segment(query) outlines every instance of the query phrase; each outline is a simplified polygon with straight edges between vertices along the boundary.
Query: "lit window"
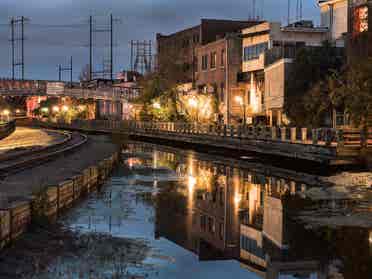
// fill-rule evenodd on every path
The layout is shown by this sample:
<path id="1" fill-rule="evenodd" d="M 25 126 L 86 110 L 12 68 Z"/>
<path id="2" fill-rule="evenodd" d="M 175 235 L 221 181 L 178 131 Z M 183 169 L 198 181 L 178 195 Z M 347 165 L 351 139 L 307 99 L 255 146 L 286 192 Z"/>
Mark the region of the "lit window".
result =
<path id="1" fill-rule="evenodd" d="M 354 35 L 356 35 L 360 33 L 368 31 L 368 7 L 366 6 L 361 6 L 354 9 Z"/>
<path id="2" fill-rule="evenodd" d="M 212 52 L 211 55 L 210 67 L 211 69 L 215 69 L 216 67 L 217 54 L 216 52 Z"/>

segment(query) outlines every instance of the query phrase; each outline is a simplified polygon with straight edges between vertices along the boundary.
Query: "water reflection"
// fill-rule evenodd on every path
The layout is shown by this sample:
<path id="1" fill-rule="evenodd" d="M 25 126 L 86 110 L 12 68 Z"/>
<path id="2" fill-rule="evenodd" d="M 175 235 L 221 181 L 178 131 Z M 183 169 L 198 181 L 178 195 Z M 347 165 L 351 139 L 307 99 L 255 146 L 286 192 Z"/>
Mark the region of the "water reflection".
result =
<path id="1" fill-rule="evenodd" d="M 165 238 L 196 254 L 200 261 L 214 261 L 232 259 L 239 261 L 242 268 L 248 269 L 261 278 L 273 279 L 282 278 L 371 278 L 372 270 L 372 230 L 357 228 L 320 228 L 316 230 L 305 229 L 304 224 L 299 224 L 293 220 L 292 215 L 307 206 L 337 207 L 349 207 L 348 201 L 342 200 L 336 206 L 335 201 L 323 200 L 315 205 L 307 199 L 306 194 L 315 186 L 304 183 L 307 179 L 279 171 L 277 175 L 262 169 L 256 172 L 250 169 L 238 168 L 232 164 L 216 162 L 213 158 L 202 159 L 202 155 L 144 144 L 129 144 L 125 151 L 126 165 L 136 174 L 151 173 L 156 191 L 153 198 L 155 209 L 155 239 Z M 156 178 L 170 171 L 178 179 L 173 182 L 163 183 Z"/>

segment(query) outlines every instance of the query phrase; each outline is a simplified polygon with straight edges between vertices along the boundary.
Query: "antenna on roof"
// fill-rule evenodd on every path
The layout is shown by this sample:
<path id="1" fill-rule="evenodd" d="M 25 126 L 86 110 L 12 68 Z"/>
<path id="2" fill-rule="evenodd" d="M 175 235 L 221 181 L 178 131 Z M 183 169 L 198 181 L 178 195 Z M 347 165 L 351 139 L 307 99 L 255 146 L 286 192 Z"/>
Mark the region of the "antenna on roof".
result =
<path id="1" fill-rule="evenodd" d="M 291 6 L 290 3 L 291 5 L 290 0 L 288 0 L 288 9 L 287 22 L 289 26 L 290 24 L 290 10 Z"/>

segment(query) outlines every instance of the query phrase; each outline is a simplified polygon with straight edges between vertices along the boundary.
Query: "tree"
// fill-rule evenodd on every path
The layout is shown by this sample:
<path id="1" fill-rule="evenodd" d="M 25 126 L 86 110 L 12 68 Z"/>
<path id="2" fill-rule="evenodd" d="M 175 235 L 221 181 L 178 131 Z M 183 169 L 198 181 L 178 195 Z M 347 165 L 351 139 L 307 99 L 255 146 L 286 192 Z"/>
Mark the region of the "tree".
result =
<path id="1" fill-rule="evenodd" d="M 370 125 L 369 118 L 372 114 L 372 58 L 365 58 L 362 60 L 353 61 L 344 73 L 334 73 L 330 79 L 330 85 L 331 92 L 330 97 L 333 104 L 337 107 L 342 107 L 345 109 L 345 113 L 349 114 L 354 125 L 358 126 L 366 133 Z"/>
<path id="2" fill-rule="evenodd" d="M 324 42 L 322 47 L 305 47 L 296 52 L 297 53 L 292 66 L 290 77 L 287 81 L 287 87 L 285 99 L 284 110 L 287 115 L 293 124 L 301 126 L 319 124 L 319 119 L 314 119 L 314 114 L 319 116 L 320 111 L 313 111 L 312 109 L 318 110 L 318 106 L 313 106 L 308 102 L 314 102 L 316 97 L 320 97 L 320 99 L 316 100 L 317 103 L 324 99 L 326 93 L 322 88 L 327 82 L 328 76 L 335 70 L 340 70 L 344 62 L 344 58 L 343 53 L 340 53 L 340 49 L 333 47 L 329 42 Z M 317 88 L 319 92 L 315 92 Z"/>

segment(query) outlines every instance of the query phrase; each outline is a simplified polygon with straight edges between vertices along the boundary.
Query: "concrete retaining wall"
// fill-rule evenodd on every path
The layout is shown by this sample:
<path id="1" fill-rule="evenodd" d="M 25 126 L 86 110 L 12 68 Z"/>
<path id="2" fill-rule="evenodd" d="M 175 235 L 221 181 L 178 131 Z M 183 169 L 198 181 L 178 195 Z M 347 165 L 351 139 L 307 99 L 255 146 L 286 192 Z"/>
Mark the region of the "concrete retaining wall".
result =
<path id="1" fill-rule="evenodd" d="M 0 208 L 0 249 L 17 238 L 28 229 L 29 225 L 34 221 L 33 218 L 38 218 L 41 216 L 33 216 L 32 212 L 41 212 L 42 217 L 45 217 L 50 220 L 55 220 L 60 213 L 64 210 L 72 207 L 73 203 L 92 191 L 105 181 L 112 171 L 119 158 L 119 154 L 117 153 L 97 164 L 99 166 L 92 166 L 87 168 L 81 173 L 62 182 L 55 186 L 50 186 L 46 188 L 43 194 L 43 198 L 32 197 L 31 201 L 23 201 L 15 202 L 5 208 Z M 42 205 L 36 203 L 42 201 Z"/>

